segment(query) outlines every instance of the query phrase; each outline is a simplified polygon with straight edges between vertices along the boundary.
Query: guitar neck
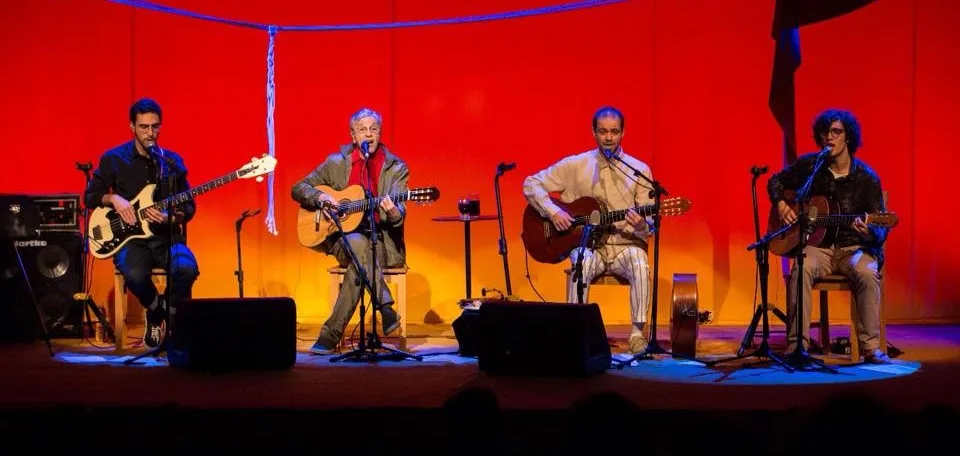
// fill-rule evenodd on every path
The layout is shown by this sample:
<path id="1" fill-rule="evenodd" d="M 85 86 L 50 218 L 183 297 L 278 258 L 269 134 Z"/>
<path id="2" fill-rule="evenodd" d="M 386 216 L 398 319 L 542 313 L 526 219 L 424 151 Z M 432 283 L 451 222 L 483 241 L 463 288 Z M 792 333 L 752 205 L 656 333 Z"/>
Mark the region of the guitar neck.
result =
<path id="1" fill-rule="evenodd" d="M 218 178 L 186 191 L 178 193 L 174 195 L 155 203 L 147 207 L 152 207 L 164 212 L 172 206 L 189 201 L 200 195 L 209 191 L 223 186 L 239 178 L 240 174 L 239 171 L 234 171 Z M 141 208 L 141 216 L 147 208 Z"/>
<path id="2" fill-rule="evenodd" d="M 852 224 L 856 218 L 861 216 L 863 214 L 833 214 L 835 215 L 818 216 L 813 225 L 817 227 L 825 227 L 846 226 Z"/>
<path id="3" fill-rule="evenodd" d="M 359 212 L 366 212 L 372 205 L 379 206 L 380 202 L 388 195 L 384 195 L 375 197 L 343 203 L 340 207 L 340 213 L 349 214 Z M 411 191 L 409 190 L 404 192 L 397 192 L 389 195 L 390 199 L 395 202 L 403 202 L 408 200 L 411 195 Z"/>
<path id="4" fill-rule="evenodd" d="M 600 225 L 607 225 L 624 220 L 627 212 L 632 209 L 643 217 L 649 216 L 655 214 L 655 205 L 651 204 L 652 205 L 639 206 L 631 207 L 633 208 L 606 212 L 602 212 L 600 216 Z M 589 221 L 589 215 L 575 217 L 575 224 L 587 224 Z"/>

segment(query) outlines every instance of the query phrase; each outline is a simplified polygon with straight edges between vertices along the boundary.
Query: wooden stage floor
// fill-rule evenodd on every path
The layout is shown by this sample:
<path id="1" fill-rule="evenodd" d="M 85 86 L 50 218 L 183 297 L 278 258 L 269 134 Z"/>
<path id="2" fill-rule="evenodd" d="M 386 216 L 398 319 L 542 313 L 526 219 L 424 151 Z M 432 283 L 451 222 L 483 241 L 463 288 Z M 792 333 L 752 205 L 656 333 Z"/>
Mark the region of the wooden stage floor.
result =
<path id="1" fill-rule="evenodd" d="M 751 357 L 710 367 L 666 355 L 587 378 L 554 378 L 488 375 L 479 371 L 476 359 L 457 356 L 457 343 L 449 326 L 410 325 L 409 333 L 425 337 L 410 338 L 408 351 L 425 356 L 422 362 L 330 363 L 328 358 L 307 353 L 318 327 L 300 327 L 298 361 L 290 370 L 267 372 L 240 371 L 215 374 L 187 372 L 167 366 L 164 358 L 145 358 L 144 364 L 122 365 L 123 356 L 138 355 L 140 348 L 121 355 L 83 340 L 53 339 L 54 357 L 50 357 L 44 342 L 0 344 L 0 439 L 51 448 L 45 436 L 60 435 L 53 447 L 70 448 L 90 432 L 103 432 L 130 445 L 151 432 L 169 436 L 167 442 L 177 448 L 214 445 L 218 448 L 359 449 L 371 454 L 405 452 L 392 444 L 411 435 L 433 436 L 418 440 L 445 455 L 444 445 L 458 445 L 486 433 L 497 436 L 468 446 L 467 450 L 494 445 L 501 451 L 530 454 L 587 442 L 588 436 L 571 443 L 570 426 L 613 432 L 601 447 L 626 445 L 616 435 L 643 433 L 641 422 L 656 427 L 661 438 L 654 439 L 658 454 L 680 454 L 712 439 L 750 433 L 737 437 L 762 445 L 751 450 L 763 454 L 790 454 L 791 427 L 818 435 L 853 436 L 858 443 L 872 433 L 881 440 L 901 434 L 911 449 L 951 435 L 933 433 L 942 426 L 959 424 L 960 325 L 888 325 L 888 340 L 898 354 L 893 365 L 880 367 L 851 365 L 846 355 L 817 356 L 838 367 L 839 372 L 787 372 L 769 360 Z M 732 355 L 740 345 L 746 327 L 701 325 L 696 356 L 702 360 Z M 607 327 L 617 355 L 626 348 L 627 327 Z M 783 326 L 773 326 L 770 341 L 776 351 L 783 348 Z M 658 338 L 669 349 L 669 327 L 658 328 Z M 694 446 L 683 437 L 688 430 L 704 437 Z M 321 434 L 342 436 L 320 444 Z M 837 325 L 833 336 L 846 336 L 844 327 Z M 363 423 L 374 420 L 375 432 Z"/>

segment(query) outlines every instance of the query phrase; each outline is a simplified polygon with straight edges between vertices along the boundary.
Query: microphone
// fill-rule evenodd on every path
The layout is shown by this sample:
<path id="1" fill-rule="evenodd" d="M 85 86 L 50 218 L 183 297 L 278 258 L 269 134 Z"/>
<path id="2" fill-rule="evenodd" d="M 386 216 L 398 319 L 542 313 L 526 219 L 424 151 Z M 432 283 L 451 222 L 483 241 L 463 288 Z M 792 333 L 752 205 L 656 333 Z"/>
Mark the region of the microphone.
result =
<path id="1" fill-rule="evenodd" d="M 611 160 L 612 159 L 614 155 L 614 151 L 601 147 L 601 151 L 604 156 L 607 160 Z"/>
<path id="2" fill-rule="evenodd" d="M 261 212 L 261 209 L 257 208 L 252 214 L 249 210 L 245 210 L 242 214 L 242 218 L 246 218 L 250 217 L 255 216 Z"/>
<path id="3" fill-rule="evenodd" d="M 497 171 L 499 174 L 503 174 L 505 172 L 513 169 L 517 166 L 515 162 L 507 163 L 501 162 L 497 167 Z"/>
<path id="4" fill-rule="evenodd" d="M 365 158 L 363 159 L 368 159 L 370 155 L 369 149 L 370 143 L 369 145 L 369 141 L 362 141 L 360 145 L 360 149 L 363 157 Z"/>
<path id="5" fill-rule="evenodd" d="M 828 145 L 825 145 L 818 155 L 818 159 L 826 158 L 830 154 L 832 150 L 832 146 Z"/>
<path id="6" fill-rule="evenodd" d="M 764 174 L 768 172 L 768 166 L 766 165 L 762 166 L 754 165 L 751 169 L 751 173 L 758 176 Z"/>

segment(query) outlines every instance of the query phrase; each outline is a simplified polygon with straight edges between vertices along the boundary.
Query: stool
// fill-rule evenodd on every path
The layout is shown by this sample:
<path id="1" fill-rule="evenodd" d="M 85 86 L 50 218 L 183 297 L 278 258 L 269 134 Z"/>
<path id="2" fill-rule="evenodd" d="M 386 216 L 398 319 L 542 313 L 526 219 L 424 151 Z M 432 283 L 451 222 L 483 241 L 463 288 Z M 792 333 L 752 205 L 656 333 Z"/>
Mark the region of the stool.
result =
<path id="1" fill-rule="evenodd" d="M 406 275 L 409 269 L 408 265 L 397 268 L 386 268 L 382 269 L 384 279 L 387 284 L 395 284 L 397 288 L 397 293 L 395 297 L 396 310 L 400 318 L 400 348 L 406 350 L 407 327 L 406 302 Z M 331 275 L 329 283 L 328 301 L 332 307 L 336 301 L 347 269 L 338 266 L 329 268 L 328 271 Z"/>
<path id="2" fill-rule="evenodd" d="M 852 362 L 858 362 L 861 355 L 855 321 L 856 317 L 856 298 L 849 279 L 847 275 L 833 274 L 820 277 L 813 281 L 812 290 L 820 292 L 820 319 L 819 326 L 821 341 L 825 354 L 829 352 L 830 346 L 828 309 L 828 291 L 845 291 L 850 292 L 850 313 L 851 317 L 850 330 L 850 354 Z M 886 323 L 883 299 L 879 301 L 880 323 L 880 349 L 886 351 L 887 342 L 886 333 Z"/>
<path id="3" fill-rule="evenodd" d="M 114 314 L 113 318 L 115 341 L 115 349 L 120 350 L 126 348 L 126 324 L 125 320 L 128 303 L 127 300 L 127 290 L 124 276 L 120 271 L 115 269 L 114 274 Z M 165 293 L 166 283 L 166 270 L 159 268 L 155 268 L 151 270 L 151 279 L 157 287 L 159 294 Z M 146 309 L 143 310 L 145 315 Z"/>

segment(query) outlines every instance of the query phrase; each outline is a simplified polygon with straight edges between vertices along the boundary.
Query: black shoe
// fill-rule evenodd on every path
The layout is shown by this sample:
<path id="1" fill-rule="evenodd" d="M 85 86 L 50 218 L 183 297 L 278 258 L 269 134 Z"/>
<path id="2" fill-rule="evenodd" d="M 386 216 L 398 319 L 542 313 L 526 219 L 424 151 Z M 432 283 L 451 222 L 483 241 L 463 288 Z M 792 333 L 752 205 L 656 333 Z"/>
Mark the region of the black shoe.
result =
<path id="1" fill-rule="evenodd" d="M 387 336 L 397 330 L 400 326 L 400 321 L 401 317 L 394 311 L 391 304 L 387 304 L 381 307 L 380 312 L 382 327 L 382 332 L 383 336 Z"/>
<path id="2" fill-rule="evenodd" d="M 146 324 L 143 339 L 144 344 L 149 347 L 154 348 L 159 346 L 163 337 L 162 321 L 155 323 L 148 320 Z"/>
<path id="3" fill-rule="evenodd" d="M 312 354 L 323 355 L 327 355 L 336 352 L 337 348 L 337 342 L 333 341 L 332 338 L 321 332 L 313 346 L 309 349 Z"/>

